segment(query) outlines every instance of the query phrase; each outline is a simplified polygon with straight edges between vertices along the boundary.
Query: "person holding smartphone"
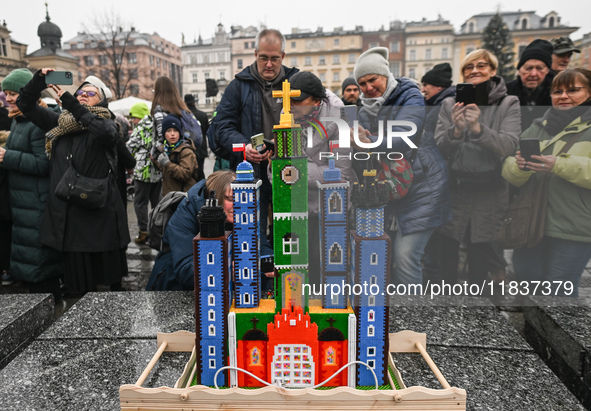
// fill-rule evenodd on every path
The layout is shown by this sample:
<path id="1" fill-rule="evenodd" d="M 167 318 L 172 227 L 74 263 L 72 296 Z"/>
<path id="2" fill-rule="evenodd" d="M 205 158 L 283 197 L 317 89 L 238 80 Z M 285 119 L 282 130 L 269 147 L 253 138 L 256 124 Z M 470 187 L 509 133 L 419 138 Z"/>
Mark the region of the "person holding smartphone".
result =
<path id="1" fill-rule="evenodd" d="M 578 68 L 564 70 L 553 79 L 551 90 L 552 108 L 548 109 L 543 118 L 537 120 L 521 135 L 521 139 L 538 139 L 542 155 L 532 155 L 528 162 L 521 151 L 506 159 L 503 166 L 503 177 L 516 187 L 522 187 L 549 174 L 548 201 L 545 231 L 545 236 L 539 244 L 531 248 L 516 249 L 513 254 L 513 266 L 519 280 L 572 282 L 572 294 L 563 286 L 552 289 L 551 294 L 578 296 L 579 280 L 591 256 L 591 168 L 591 71 Z M 571 139 L 577 139 L 566 153 L 560 151 Z"/>
<path id="2" fill-rule="evenodd" d="M 503 79 L 497 75 L 498 62 L 495 56 L 487 50 L 479 49 L 468 54 L 461 63 L 461 70 L 464 82 L 474 84 L 477 88 L 488 90 L 488 106 L 479 106 L 473 103 L 465 104 L 452 97 L 443 101 L 434 138 L 438 147 L 448 163 L 450 179 L 452 219 L 441 228 L 440 232 L 447 239 L 442 244 L 442 271 L 447 283 L 456 283 L 458 279 L 459 247 L 463 241 L 468 247 L 468 282 L 481 284 L 490 277 L 502 281 L 504 277 L 506 263 L 501 249 L 495 242 L 508 205 L 508 187 L 501 175 L 502 160 L 515 152 L 521 131 L 519 99 L 514 96 L 507 96 L 507 90 Z"/>

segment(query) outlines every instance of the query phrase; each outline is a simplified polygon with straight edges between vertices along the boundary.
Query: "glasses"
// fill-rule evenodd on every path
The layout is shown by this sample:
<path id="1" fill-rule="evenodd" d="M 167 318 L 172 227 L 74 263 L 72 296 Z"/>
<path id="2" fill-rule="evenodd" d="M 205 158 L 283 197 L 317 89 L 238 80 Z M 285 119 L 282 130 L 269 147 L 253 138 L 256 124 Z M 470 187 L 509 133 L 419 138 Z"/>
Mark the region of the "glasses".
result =
<path id="1" fill-rule="evenodd" d="M 85 94 L 89 97 L 93 97 L 99 94 L 98 93 L 98 92 L 93 91 L 77 90 L 75 94 L 77 95 L 75 96 L 81 96 L 79 95 Z"/>
<path id="2" fill-rule="evenodd" d="M 535 69 L 537 71 L 542 73 L 547 71 L 549 69 L 544 65 L 535 66 L 523 65 L 520 70 L 525 71 L 523 72 L 529 73 Z"/>
<path id="3" fill-rule="evenodd" d="M 463 70 L 465 72 L 471 72 L 475 68 L 479 71 L 481 71 L 487 68 L 490 64 L 491 63 L 482 62 L 475 65 L 473 64 L 466 65 Z"/>
<path id="4" fill-rule="evenodd" d="M 585 87 L 571 87 L 571 88 L 564 90 L 552 90 L 551 92 L 551 96 L 556 98 L 561 97 L 565 92 L 568 96 L 572 96 L 576 94 L 584 88 Z"/>
<path id="5" fill-rule="evenodd" d="M 274 64 L 278 63 L 281 61 L 281 57 L 277 56 L 269 57 L 265 55 L 259 55 L 257 58 L 258 61 L 265 64 L 270 61 Z"/>

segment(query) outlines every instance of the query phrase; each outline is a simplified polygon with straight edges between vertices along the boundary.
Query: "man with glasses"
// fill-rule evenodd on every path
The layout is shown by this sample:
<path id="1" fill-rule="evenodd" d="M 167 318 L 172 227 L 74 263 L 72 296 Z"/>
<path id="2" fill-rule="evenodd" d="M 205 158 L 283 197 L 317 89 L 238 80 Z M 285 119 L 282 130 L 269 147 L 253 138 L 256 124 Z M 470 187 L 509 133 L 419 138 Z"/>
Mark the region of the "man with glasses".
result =
<path id="1" fill-rule="evenodd" d="M 271 201 L 271 186 L 266 173 L 270 152 L 260 153 L 251 146 L 251 137 L 262 132 L 265 138 L 270 140 L 274 138 L 273 125 L 278 124 L 282 108 L 282 101 L 272 97 L 273 90 L 281 90 L 283 81 L 292 77 L 299 70 L 281 65 L 285 55 L 285 37 L 276 29 L 265 29 L 258 33 L 255 41 L 254 62 L 235 76 L 226 89 L 218 107 L 212 124 L 208 131 L 208 140 L 218 142 L 228 152 L 233 152 L 233 144 L 245 143 L 245 158 L 254 165 L 255 176 L 263 181 L 261 188 L 261 242 L 263 246 L 269 245 L 266 234 L 267 228 L 268 206 Z M 230 161 L 230 166 L 233 171 L 242 159 L 242 153 L 234 153 Z"/>
<path id="2" fill-rule="evenodd" d="M 541 117 L 544 113 L 547 107 L 552 106 L 550 95 L 551 84 L 555 74 L 551 71 L 553 47 L 551 43 L 545 40 L 540 39 L 536 39 L 527 46 L 522 53 L 517 67 L 518 71 L 518 75 L 515 80 L 507 84 L 507 94 L 518 96 L 522 109 L 522 130 L 526 130 L 536 118 Z M 541 106 L 543 108 L 535 108 Z"/>

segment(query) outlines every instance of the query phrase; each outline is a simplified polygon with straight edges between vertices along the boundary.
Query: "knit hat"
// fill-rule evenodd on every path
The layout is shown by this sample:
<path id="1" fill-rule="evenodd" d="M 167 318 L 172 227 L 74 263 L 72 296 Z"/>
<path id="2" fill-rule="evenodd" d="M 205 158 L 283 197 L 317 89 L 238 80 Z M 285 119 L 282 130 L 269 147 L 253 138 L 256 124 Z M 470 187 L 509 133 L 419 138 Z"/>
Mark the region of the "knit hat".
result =
<path id="1" fill-rule="evenodd" d="M 342 84 L 342 88 L 341 93 L 343 93 L 346 88 L 350 85 L 353 85 L 358 86 L 358 85 L 355 79 L 351 77 L 349 77 L 345 79 Z"/>
<path id="2" fill-rule="evenodd" d="M 180 119 L 175 115 L 173 114 L 169 114 L 163 119 L 162 124 L 162 132 L 165 133 L 168 129 L 173 128 L 177 130 L 181 135 L 182 137 L 182 127 Z"/>
<path id="3" fill-rule="evenodd" d="M 142 102 L 138 102 L 131 107 L 129 112 L 129 116 L 137 118 L 142 119 L 147 115 L 150 113 L 148 106 L 144 103 Z"/>
<path id="4" fill-rule="evenodd" d="M 436 65 L 422 77 L 421 82 L 424 83 L 439 87 L 444 87 L 446 88 L 452 86 L 452 69 L 449 63 L 442 63 Z"/>
<path id="5" fill-rule="evenodd" d="M 320 99 L 325 98 L 325 89 L 320 80 L 317 76 L 310 72 L 300 71 L 291 77 L 289 80 L 292 89 L 301 91 L 300 97 L 291 97 L 292 100 L 297 101 L 302 101 L 311 96 Z"/>
<path id="6" fill-rule="evenodd" d="M 28 69 L 23 68 L 19 69 L 16 69 L 9 73 L 2 81 L 2 87 L 3 91 L 11 91 L 15 92 L 20 93 L 20 89 L 26 85 L 33 77 L 33 75 Z"/>
<path id="7" fill-rule="evenodd" d="M 561 37 L 559 38 L 555 38 L 550 41 L 553 47 L 553 52 L 558 55 L 570 52 L 574 52 L 581 53 L 580 49 L 576 48 L 573 42 L 570 38 L 566 37 Z"/>
<path id="8" fill-rule="evenodd" d="M 99 89 L 102 93 L 101 98 L 108 100 L 112 98 L 112 93 L 110 89 L 106 86 L 104 82 L 95 76 L 92 75 L 87 77 L 77 90 L 79 90 L 86 85 L 90 85 Z"/>
<path id="9" fill-rule="evenodd" d="M 528 60 L 535 59 L 542 61 L 550 69 L 552 65 L 552 61 L 553 47 L 551 43 L 545 40 L 540 39 L 536 39 L 526 46 L 522 54 L 518 64 L 517 69 L 520 69 Z"/>
<path id="10" fill-rule="evenodd" d="M 374 47 L 361 54 L 357 60 L 354 69 L 354 76 L 357 80 L 362 77 L 371 74 L 375 74 L 389 77 L 390 73 L 388 59 L 389 52 L 387 48 L 383 47 Z"/>
<path id="11" fill-rule="evenodd" d="M 187 105 L 194 105 L 196 101 L 194 96 L 191 94 L 185 94 L 184 96 L 184 100 Z"/>

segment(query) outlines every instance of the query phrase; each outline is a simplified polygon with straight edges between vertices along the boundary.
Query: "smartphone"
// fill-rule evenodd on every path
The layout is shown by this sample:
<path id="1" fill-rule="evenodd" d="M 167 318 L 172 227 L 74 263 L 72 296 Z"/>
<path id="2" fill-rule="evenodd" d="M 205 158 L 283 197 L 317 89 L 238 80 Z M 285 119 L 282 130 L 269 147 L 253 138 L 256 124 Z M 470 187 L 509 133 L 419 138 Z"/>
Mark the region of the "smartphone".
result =
<path id="1" fill-rule="evenodd" d="M 541 155 L 540 148 L 540 141 L 537 139 L 522 139 L 519 141 L 520 147 L 521 155 L 526 161 L 531 162 L 537 162 L 530 157 L 533 155 Z"/>
<path id="2" fill-rule="evenodd" d="M 73 85 L 73 77 L 72 72 L 68 71 L 53 71 L 49 72 L 45 75 L 45 80 L 46 84 L 61 85 Z"/>
<path id="3" fill-rule="evenodd" d="M 267 151 L 265 145 L 264 140 L 264 135 L 262 132 L 251 137 L 251 143 L 252 147 L 260 153 Z"/>
<path id="4" fill-rule="evenodd" d="M 456 102 L 461 103 L 465 105 L 472 104 L 476 104 L 476 88 L 473 84 L 469 83 L 459 83 L 456 87 Z"/>
<path id="5" fill-rule="evenodd" d="M 267 150 L 271 150 L 271 151 L 275 152 L 275 145 L 274 141 L 268 140 L 269 139 L 264 139 L 264 144 Z"/>
<path id="6" fill-rule="evenodd" d="M 345 120 L 348 124 L 350 128 L 354 126 L 354 121 L 358 120 L 358 107 L 355 105 L 347 105 L 340 108 L 340 113 L 341 119 Z"/>

